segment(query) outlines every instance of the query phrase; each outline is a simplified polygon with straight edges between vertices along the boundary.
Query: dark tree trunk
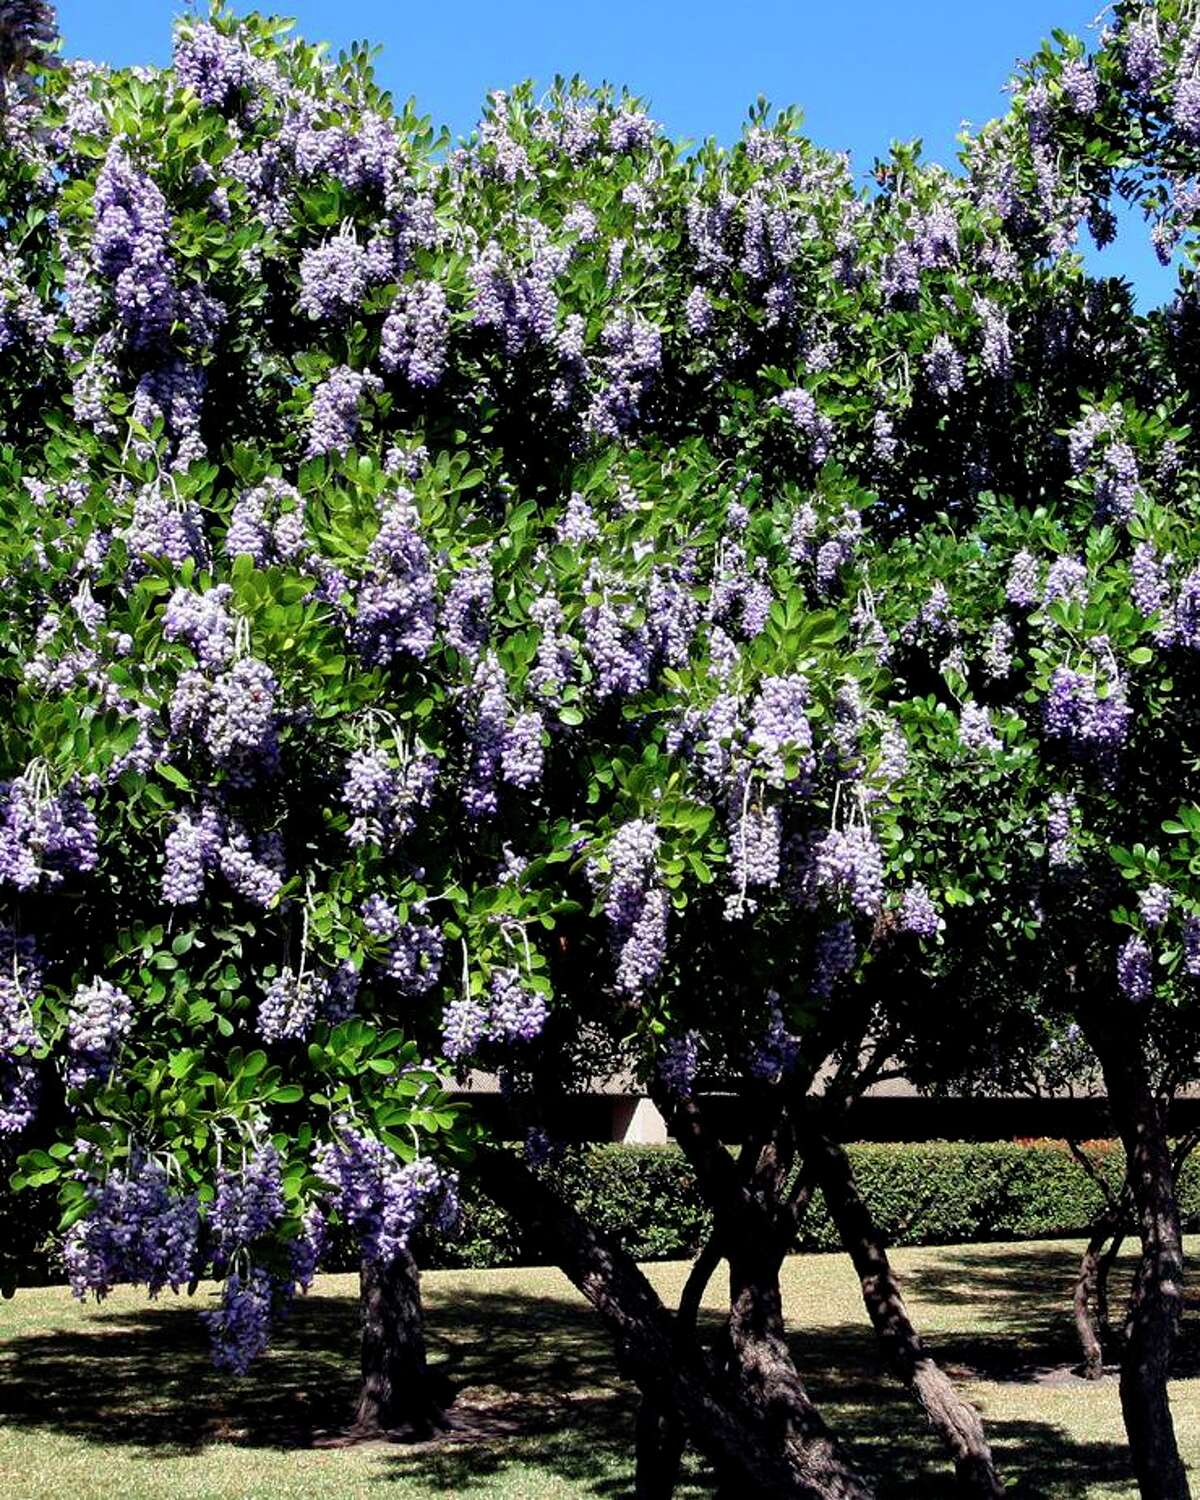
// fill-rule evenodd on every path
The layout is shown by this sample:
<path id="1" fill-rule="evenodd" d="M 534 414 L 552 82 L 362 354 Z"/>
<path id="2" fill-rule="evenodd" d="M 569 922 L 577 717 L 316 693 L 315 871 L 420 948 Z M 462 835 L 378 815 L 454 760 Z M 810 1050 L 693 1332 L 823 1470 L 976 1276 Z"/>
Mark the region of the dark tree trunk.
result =
<path id="1" fill-rule="evenodd" d="M 1123 1225 L 1114 1235 L 1107 1249 L 1101 1257 L 1097 1270 L 1095 1297 L 1096 1316 L 1102 1341 L 1111 1347 L 1116 1340 L 1110 1318 L 1108 1289 L 1110 1273 L 1124 1243 L 1127 1231 Z"/>
<path id="2" fill-rule="evenodd" d="M 671 1500 L 678 1482 L 685 1442 L 685 1433 L 677 1412 L 661 1405 L 656 1397 L 648 1394 L 642 1397 L 637 1420 L 635 1500 Z M 692 1267 L 683 1289 L 675 1318 L 676 1347 L 687 1348 L 694 1339 L 699 1309 L 706 1289 L 721 1259 L 720 1242 L 714 1232 L 703 1246 Z"/>
<path id="3" fill-rule="evenodd" d="M 403 1429 L 406 1435 L 425 1439 L 445 1425 L 438 1378 L 431 1376 L 427 1366 L 418 1267 L 407 1250 L 388 1263 L 364 1258 L 360 1268 L 361 1350 L 362 1383 L 354 1426 L 355 1433 L 370 1435 Z"/>
<path id="4" fill-rule="evenodd" d="M 1101 1063 L 1110 1107 L 1125 1147 L 1128 1181 L 1142 1253 L 1127 1314 L 1120 1375 L 1120 1397 L 1135 1472 L 1142 1500 L 1189 1500 L 1190 1490 L 1178 1448 L 1170 1408 L 1168 1386 L 1172 1349 L 1182 1306 L 1182 1242 L 1164 1103 L 1154 1093 L 1142 1049 L 1125 1034 L 1103 1032 L 1089 1038 Z"/>
<path id="5" fill-rule="evenodd" d="M 735 1380 L 743 1400 L 763 1415 L 774 1441 L 802 1463 L 808 1453 L 821 1453 L 825 1461 L 844 1464 L 822 1419 L 800 1379 L 787 1344 L 779 1280 L 783 1258 L 794 1240 L 795 1217 L 781 1195 L 791 1158 L 791 1132 L 779 1112 L 761 1140 L 749 1146 L 742 1162 L 737 1164 L 710 1128 L 695 1098 L 675 1099 L 660 1089 L 655 1102 L 672 1123 L 673 1132 L 696 1174 L 706 1201 L 714 1213 L 715 1230 L 730 1266 L 730 1309 L 726 1338 L 730 1379 Z M 726 1478 L 723 1491 L 737 1487 Z"/>
<path id="6" fill-rule="evenodd" d="M 1104 1214 L 1095 1226 L 1081 1260 L 1073 1295 L 1073 1315 L 1082 1354 L 1082 1372 L 1086 1379 L 1098 1379 L 1103 1371 L 1103 1333 L 1098 1311 L 1100 1295 L 1099 1287 L 1102 1253 L 1110 1235 L 1110 1218 Z"/>
<path id="7" fill-rule="evenodd" d="M 815 1136 L 804 1141 L 803 1152 L 822 1189 L 828 1211 L 859 1276 L 863 1298 L 884 1354 L 893 1371 L 911 1390 L 954 1461 L 960 1495 L 986 1500 L 999 1500 L 1005 1490 L 996 1473 L 980 1415 L 957 1391 L 954 1385 L 929 1354 L 912 1323 L 886 1253 L 884 1241 L 854 1183 L 852 1167 L 843 1148 L 827 1137 Z"/>
<path id="8" fill-rule="evenodd" d="M 671 1315 L 632 1259 L 567 1205 L 514 1156 L 491 1148 L 478 1152 L 477 1163 L 486 1191 L 521 1223 L 537 1228 L 561 1269 L 598 1312 L 616 1342 L 621 1365 L 660 1411 L 676 1411 L 691 1441 L 724 1472 L 738 1475 L 743 1493 L 767 1500 L 870 1500 L 871 1491 L 851 1469 L 817 1416 L 804 1433 L 776 1431 L 766 1410 L 748 1397 L 743 1387 L 726 1379 L 693 1339 L 681 1349 Z"/>

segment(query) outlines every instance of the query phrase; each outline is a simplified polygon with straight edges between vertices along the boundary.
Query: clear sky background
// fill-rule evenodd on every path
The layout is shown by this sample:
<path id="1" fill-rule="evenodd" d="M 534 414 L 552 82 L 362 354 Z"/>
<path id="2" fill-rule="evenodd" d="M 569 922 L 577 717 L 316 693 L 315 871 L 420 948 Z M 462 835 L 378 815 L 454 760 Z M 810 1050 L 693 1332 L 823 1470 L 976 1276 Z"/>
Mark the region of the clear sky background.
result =
<path id="1" fill-rule="evenodd" d="M 1030 55 L 1054 26 L 1087 36 L 1101 0 L 754 0 L 604 0 L 286 0 L 258 6 L 294 16 L 307 39 L 328 41 L 335 50 L 363 37 L 383 47 L 377 67 L 382 83 L 401 99 L 413 94 L 422 111 L 460 135 L 471 129 L 486 91 L 530 77 L 545 85 L 558 73 L 625 85 L 648 100 L 653 114 L 673 137 L 733 139 L 756 96 L 802 108 L 808 132 L 820 144 L 849 151 L 862 172 L 893 138 L 922 137 L 927 156 L 951 164 L 960 122 L 979 124 L 1005 108 L 1003 85 L 1016 58 Z M 120 65 L 169 61 L 171 18 L 185 7 L 173 0 L 58 0 L 67 53 Z M 1173 274 L 1158 267 L 1139 219 L 1125 219 L 1115 246 L 1089 258 L 1097 270 L 1130 278 L 1144 307 L 1165 300 L 1174 284 Z"/>

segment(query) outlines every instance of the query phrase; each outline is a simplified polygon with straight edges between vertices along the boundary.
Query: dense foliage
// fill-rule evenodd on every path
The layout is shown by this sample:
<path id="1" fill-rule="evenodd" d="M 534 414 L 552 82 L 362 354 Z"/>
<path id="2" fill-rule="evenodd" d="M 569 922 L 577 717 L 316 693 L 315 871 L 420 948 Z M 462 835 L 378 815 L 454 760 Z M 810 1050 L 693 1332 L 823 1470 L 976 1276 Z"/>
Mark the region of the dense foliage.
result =
<path id="1" fill-rule="evenodd" d="M 456 147 L 378 90 L 363 49 L 334 62 L 261 17 L 181 21 L 171 70 L 51 66 L 39 6 L 4 100 L 0 195 L 6 238 L 0 285 L 0 894 L 0 1123 L 26 1186 L 60 1186 L 71 1276 L 81 1294 L 126 1279 L 179 1289 L 211 1270 L 226 1292 L 211 1320 L 219 1360 L 241 1370 L 267 1337 L 271 1307 L 312 1276 L 331 1218 L 386 1261 L 423 1222 L 449 1223 L 475 1126 L 444 1097 L 453 1070 L 498 1068 L 535 1160 L 550 1150 L 538 1113 L 554 1092 L 624 1067 L 678 1100 L 704 1079 L 757 1094 L 805 1078 L 851 1012 L 921 1082 L 1087 1072 L 1102 1026 L 1152 1058 L 1167 1088 L 1194 1068 L 1200 910 L 1195 709 L 1200 622 L 1190 270 L 1166 312 L 1138 318 L 1124 284 L 1088 278 L 1074 247 L 1082 222 L 1103 243 L 1118 193 L 1142 202 L 1165 255 L 1187 246 L 1195 213 L 1197 25 L 1185 5 L 1118 6 L 1094 57 L 1065 37 L 1028 64 L 1006 117 L 965 141 L 958 174 L 897 146 L 868 189 L 784 114 L 757 107 L 737 145 L 681 152 L 632 98 L 570 82 L 491 96 L 477 133 Z"/>

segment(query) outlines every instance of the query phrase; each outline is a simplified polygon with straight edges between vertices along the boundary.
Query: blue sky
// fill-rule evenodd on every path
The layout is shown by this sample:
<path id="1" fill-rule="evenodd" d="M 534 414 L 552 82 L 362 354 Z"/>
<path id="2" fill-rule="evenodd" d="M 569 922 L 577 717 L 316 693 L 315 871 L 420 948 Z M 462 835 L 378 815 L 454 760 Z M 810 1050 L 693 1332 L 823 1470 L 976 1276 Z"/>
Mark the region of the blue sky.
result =
<path id="1" fill-rule="evenodd" d="M 810 135 L 823 145 L 850 150 L 857 166 L 865 170 L 892 138 L 923 137 L 928 157 L 949 161 L 961 120 L 980 123 L 1004 108 L 1003 84 L 1016 57 L 1029 55 L 1053 26 L 1086 35 L 1100 0 L 888 0 L 757 0 L 752 4 L 718 4 L 713 0 L 608 0 L 602 5 L 555 0 L 282 0 L 271 8 L 296 17 L 303 35 L 340 47 L 362 37 L 383 45 L 378 67 L 382 82 L 400 98 L 414 95 L 423 111 L 458 134 L 470 130 L 485 92 L 529 76 L 544 84 L 559 72 L 626 85 L 649 100 L 654 114 L 675 137 L 732 139 L 757 95 L 802 108 Z M 58 7 L 67 53 L 121 65 L 168 60 L 171 18 L 183 7 L 171 0 L 61 0 Z M 1157 266 L 1140 222 L 1126 222 L 1116 244 L 1093 261 L 1098 270 L 1130 277 L 1146 305 L 1165 299 L 1174 277 Z"/>

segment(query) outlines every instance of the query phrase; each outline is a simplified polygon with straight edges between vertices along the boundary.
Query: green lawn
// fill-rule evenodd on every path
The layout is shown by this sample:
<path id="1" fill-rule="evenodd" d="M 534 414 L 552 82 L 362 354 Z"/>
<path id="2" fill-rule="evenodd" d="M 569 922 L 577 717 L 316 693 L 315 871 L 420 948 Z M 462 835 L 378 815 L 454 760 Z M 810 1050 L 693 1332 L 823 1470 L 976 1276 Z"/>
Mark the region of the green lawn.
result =
<path id="1" fill-rule="evenodd" d="M 323 1436 L 345 1422 L 354 1393 L 356 1314 L 353 1278 L 325 1276 L 280 1330 L 272 1353 L 242 1382 L 212 1372 L 196 1310 L 210 1300 L 204 1288 L 194 1301 L 119 1291 L 101 1306 L 79 1307 L 64 1289 L 27 1290 L 0 1306 L 0 1500 L 341 1500 L 459 1496 L 547 1500 L 628 1494 L 632 1390 L 614 1376 L 608 1348 L 594 1317 L 557 1272 L 534 1270 L 429 1273 L 425 1279 L 432 1353 L 458 1387 L 455 1434 L 438 1445 L 323 1446 Z M 1067 1297 L 1078 1247 L 1060 1242 L 897 1251 L 894 1256 L 918 1324 L 983 1412 L 1014 1497 L 1133 1497 L 1123 1451 L 1115 1378 L 1091 1386 L 1073 1377 Z M 902 1389 L 880 1375 L 853 1276 L 842 1257 L 823 1255 L 790 1259 L 784 1284 L 798 1362 L 817 1400 L 886 1496 L 933 1500 L 952 1493 L 940 1455 Z M 1198 1374 L 1174 1385 L 1176 1422 L 1190 1462 L 1200 1471 L 1200 1340 L 1187 1338 L 1180 1363 Z M 672 1263 L 649 1268 L 664 1295 L 677 1296 L 687 1267 Z M 699 1464 L 681 1494 L 711 1495 Z"/>

